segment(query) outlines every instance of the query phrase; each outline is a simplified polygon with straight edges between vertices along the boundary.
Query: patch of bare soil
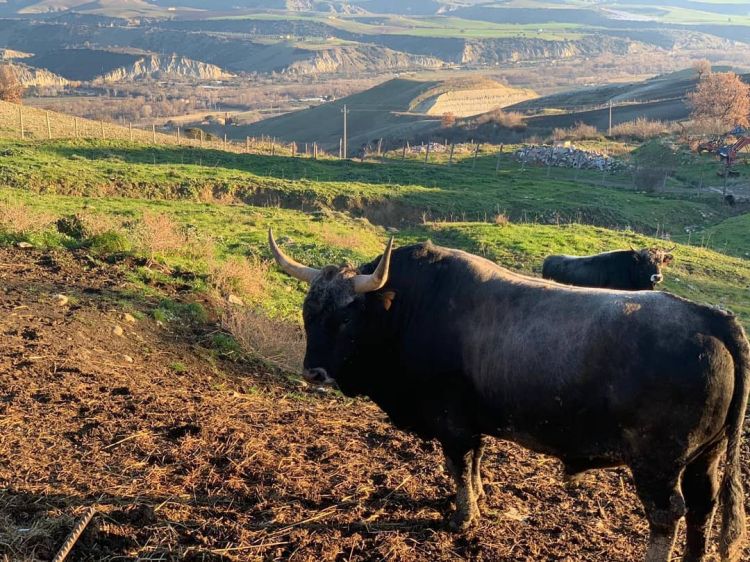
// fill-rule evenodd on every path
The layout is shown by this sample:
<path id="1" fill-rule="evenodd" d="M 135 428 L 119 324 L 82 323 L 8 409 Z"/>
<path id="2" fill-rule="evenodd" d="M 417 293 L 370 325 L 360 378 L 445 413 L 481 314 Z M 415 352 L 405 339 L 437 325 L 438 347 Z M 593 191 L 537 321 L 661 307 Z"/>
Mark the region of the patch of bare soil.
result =
<path id="1" fill-rule="evenodd" d="M 211 325 L 186 329 L 160 325 L 146 315 L 154 303 L 142 298 L 123 277 L 122 267 L 100 265 L 75 254 L 0 249 L 0 556 L 8 560 L 50 560 L 75 522 L 89 505 L 96 505 L 99 513 L 74 548 L 70 560 L 284 560 L 305 561 L 334 560 L 633 561 L 643 556 L 647 528 L 627 470 L 601 471 L 574 490 L 563 486 L 558 462 L 504 442 L 492 441 L 484 465 L 488 492 L 480 525 L 464 534 L 447 533 L 442 517 L 451 507 L 451 488 L 438 448 L 394 429 L 372 403 L 317 392 L 251 363 L 223 361 L 208 349 Z M 131 323 L 122 317 L 126 308 L 142 318 Z M 60 292 L 70 299 L 61 305 Z"/>

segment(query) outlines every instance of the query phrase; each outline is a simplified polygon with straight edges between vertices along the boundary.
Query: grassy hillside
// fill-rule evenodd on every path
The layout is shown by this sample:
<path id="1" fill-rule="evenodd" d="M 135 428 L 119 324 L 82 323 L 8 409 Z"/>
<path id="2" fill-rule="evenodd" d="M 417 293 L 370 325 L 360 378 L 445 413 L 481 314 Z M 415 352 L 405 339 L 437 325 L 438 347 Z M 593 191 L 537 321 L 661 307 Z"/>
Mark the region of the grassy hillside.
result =
<path id="1" fill-rule="evenodd" d="M 631 191 L 629 175 L 603 177 L 599 172 L 535 167 L 523 168 L 507 152 L 502 155 L 498 172 L 495 153 L 483 153 L 474 163 L 470 154 L 462 153 L 451 168 L 444 163 L 425 166 L 420 160 L 392 160 L 384 164 L 236 154 L 214 150 L 133 144 L 117 141 L 60 141 L 22 142 L 0 140 L 0 183 L 18 189 L 74 195 L 122 196 L 172 199 L 240 201 L 257 205 L 274 205 L 307 211 L 327 207 L 366 217 L 374 223 L 398 227 L 433 219 L 462 220 L 490 220 L 496 213 L 505 213 L 514 221 L 552 223 L 575 221 L 610 227 L 628 227 L 647 233 L 683 234 L 686 228 L 707 228 L 736 213 L 715 194 L 661 195 Z M 621 181 L 624 188 L 608 186 Z"/>
<path id="2" fill-rule="evenodd" d="M 198 291 L 209 290 L 215 264 L 237 256 L 270 260 L 266 239 L 267 227 L 273 227 L 287 251 L 301 261 L 317 266 L 345 261 L 356 263 L 371 259 L 380 252 L 387 234 L 383 229 L 340 213 L 331 212 L 310 214 L 285 209 L 193 202 L 32 194 L 0 187 L 0 233 L 0 241 L 28 240 L 41 247 L 83 247 L 100 259 L 127 254 L 149 255 L 149 248 L 142 245 L 141 221 L 144 214 L 168 216 L 177 224 L 189 229 L 191 236 L 183 245 L 156 251 L 157 260 L 170 268 L 167 274 L 143 265 L 131 271 L 131 279 L 140 282 L 145 291 L 154 291 L 161 285 L 187 285 Z M 620 231 L 577 224 L 566 225 L 450 223 L 425 223 L 395 234 L 400 244 L 431 239 L 437 243 L 482 254 L 511 269 L 538 276 L 543 258 L 550 253 L 584 254 L 624 247 L 664 246 L 666 242 L 627 231 Z M 702 248 L 680 245 L 675 249 L 676 264 L 668 270 L 666 289 L 699 301 L 720 305 L 737 311 L 746 323 L 750 322 L 750 261 Z M 296 321 L 305 287 L 277 271 L 275 267 L 262 267 L 261 291 L 246 295 L 269 314 Z M 105 230 L 82 240 L 61 234 L 55 224 L 58 218 L 77 213 Z M 25 232 L 14 231 L 14 224 L 27 224 Z M 159 236 L 168 237 L 168 228 L 162 225 Z M 18 213 L 25 215 L 25 223 L 17 218 Z"/>
<path id="3" fill-rule="evenodd" d="M 157 131 L 132 128 L 109 122 L 97 121 L 75 117 L 71 115 L 0 101 L 0 139 L 21 139 L 21 124 L 23 124 L 25 139 L 60 139 L 73 139 L 77 137 L 81 139 L 112 140 L 130 141 L 131 137 L 134 142 L 151 143 L 155 142 L 159 145 L 203 146 L 225 150 L 244 151 L 245 147 L 244 143 L 235 144 L 209 141 L 207 134 L 202 145 L 199 139 L 185 138 L 184 128 L 179 140 L 176 132 L 167 134 Z M 289 147 L 278 144 L 274 147 L 277 154 L 290 153 Z M 253 149 L 270 151 L 268 144 L 257 143 Z"/>
<path id="4" fill-rule="evenodd" d="M 729 218 L 713 226 L 709 227 L 702 233 L 708 239 L 711 246 L 730 253 L 746 258 L 750 258 L 750 213 L 746 213 L 735 217 Z"/>
<path id="5" fill-rule="evenodd" d="M 384 226 L 398 226 L 405 241 L 428 237 L 491 255 L 507 265 L 535 273 L 545 253 L 556 251 L 587 253 L 620 246 L 654 244 L 641 236 L 668 233 L 679 240 L 705 244 L 744 257 L 749 247 L 745 233 L 748 215 L 738 216 L 715 195 L 653 195 L 601 185 L 601 173 L 557 169 L 552 177 L 544 167 L 523 169 L 506 154 L 497 173 L 495 154 L 482 154 L 474 164 L 470 154 L 459 154 L 453 167 L 410 160 L 380 164 L 236 154 L 204 149 L 140 145 L 114 141 L 0 141 L 0 184 L 5 202 L 23 202 L 30 209 L 59 217 L 83 209 L 116 217 L 121 223 L 137 219 L 143 211 L 164 212 L 211 238 L 219 256 L 235 253 L 267 257 L 263 232 L 272 223 L 295 241 L 291 247 L 311 262 L 364 259 L 378 252 Z M 694 266 L 684 274 L 692 286 L 669 285 L 678 292 L 708 300 L 740 297 L 741 291 L 718 288 L 728 277 L 742 279 L 744 261 L 685 246 L 681 251 Z M 498 213 L 522 224 L 502 229 L 491 224 Z M 709 270 L 720 260 L 723 279 L 710 280 Z M 611 231 L 586 225 L 559 227 L 571 221 L 615 228 Z M 473 225 L 453 225 L 453 221 L 479 221 Z M 687 237 L 686 227 L 700 233 Z M 58 237 L 41 237 L 61 243 Z M 271 308 L 281 306 L 270 298 Z"/>

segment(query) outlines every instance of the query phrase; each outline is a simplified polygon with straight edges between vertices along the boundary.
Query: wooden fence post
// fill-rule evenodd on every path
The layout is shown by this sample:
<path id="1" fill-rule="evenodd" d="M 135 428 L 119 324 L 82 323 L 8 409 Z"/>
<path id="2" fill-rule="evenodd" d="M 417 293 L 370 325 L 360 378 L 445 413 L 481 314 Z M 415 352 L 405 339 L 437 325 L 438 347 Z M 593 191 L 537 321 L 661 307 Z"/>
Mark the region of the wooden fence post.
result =
<path id="1" fill-rule="evenodd" d="M 318 153 L 318 147 L 317 142 L 314 142 L 313 145 L 313 159 L 316 159 L 317 161 Z"/>
<path id="2" fill-rule="evenodd" d="M 79 136 L 79 133 L 78 118 L 74 118 L 74 133 L 76 140 Z"/>
<path id="3" fill-rule="evenodd" d="M 477 142 L 476 147 L 474 154 L 472 166 L 472 170 L 475 169 L 476 163 L 476 161 L 481 144 Z"/>
<path id="4" fill-rule="evenodd" d="M 245 144 L 246 152 L 250 153 L 250 137 L 248 136 L 246 136 L 246 142 Z"/>
<path id="5" fill-rule="evenodd" d="M 45 111 L 46 122 L 48 135 L 48 140 L 51 140 L 52 138 L 51 128 L 49 111 Z"/>
<path id="6" fill-rule="evenodd" d="M 133 141 L 133 133 L 132 122 L 129 122 L 129 139 L 132 144 Z"/>
<path id="7" fill-rule="evenodd" d="M 382 144 L 383 140 L 384 139 L 380 138 L 377 145 L 377 156 L 380 158 L 382 155 Z"/>
<path id="8" fill-rule="evenodd" d="M 180 128 L 181 127 L 177 126 L 177 144 L 180 144 Z"/>
<path id="9" fill-rule="evenodd" d="M 405 141 L 403 146 L 402 153 L 402 161 L 405 160 L 406 152 L 408 143 L 409 142 Z"/>
<path id="10" fill-rule="evenodd" d="M 454 154 L 455 145 L 452 141 L 450 148 L 450 152 L 448 166 L 451 166 L 453 162 L 453 158 Z"/>
<path id="11" fill-rule="evenodd" d="M 424 164 L 426 166 L 429 160 L 430 146 L 430 141 L 428 138 L 427 142 L 425 155 Z"/>
<path id="12" fill-rule="evenodd" d="M 292 142 L 291 145 L 291 151 L 293 159 L 295 156 L 296 158 L 296 151 L 297 147 L 296 142 Z"/>
<path id="13" fill-rule="evenodd" d="M 339 143 L 339 159 L 343 158 L 342 157 L 343 149 L 343 140 L 344 139 L 340 138 Z"/>
<path id="14" fill-rule="evenodd" d="M 19 104 L 18 109 L 19 119 L 20 129 L 21 139 L 25 141 L 25 134 L 23 116 L 22 110 L 22 106 Z"/>

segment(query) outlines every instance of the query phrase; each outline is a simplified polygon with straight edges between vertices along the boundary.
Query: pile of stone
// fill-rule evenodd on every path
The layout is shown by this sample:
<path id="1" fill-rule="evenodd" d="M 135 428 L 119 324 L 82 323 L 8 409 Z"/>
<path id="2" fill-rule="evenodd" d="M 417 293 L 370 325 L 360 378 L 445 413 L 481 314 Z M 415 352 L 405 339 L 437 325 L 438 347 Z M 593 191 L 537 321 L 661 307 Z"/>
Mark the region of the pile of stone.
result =
<path id="1" fill-rule="evenodd" d="M 538 164 L 549 166 L 594 170 L 611 172 L 621 170 L 627 166 L 619 160 L 603 154 L 591 151 L 582 150 L 572 146 L 531 145 L 520 148 L 515 153 L 516 159 L 527 164 Z"/>
<path id="2" fill-rule="evenodd" d="M 449 151 L 449 145 L 436 142 L 429 142 L 429 149 L 430 153 L 443 152 Z M 408 152 L 413 154 L 424 153 L 427 151 L 427 143 L 421 143 L 423 144 L 413 145 L 408 147 Z"/>

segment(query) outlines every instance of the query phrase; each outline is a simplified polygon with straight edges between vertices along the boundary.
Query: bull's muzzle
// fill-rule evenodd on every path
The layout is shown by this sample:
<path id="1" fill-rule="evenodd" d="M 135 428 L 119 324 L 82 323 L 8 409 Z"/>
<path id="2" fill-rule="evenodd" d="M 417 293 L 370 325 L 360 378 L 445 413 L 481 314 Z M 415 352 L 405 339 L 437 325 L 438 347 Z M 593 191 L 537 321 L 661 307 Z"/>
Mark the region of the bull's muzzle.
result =
<path id="1" fill-rule="evenodd" d="M 334 385 L 336 380 L 329 376 L 326 370 L 322 368 L 312 368 L 310 369 L 305 369 L 302 374 L 305 380 L 311 384 L 326 385 Z"/>
<path id="2" fill-rule="evenodd" d="M 663 275 L 661 274 L 654 274 L 652 275 L 651 275 L 650 279 L 653 284 L 657 284 L 662 282 L 663 280 Z"/>

